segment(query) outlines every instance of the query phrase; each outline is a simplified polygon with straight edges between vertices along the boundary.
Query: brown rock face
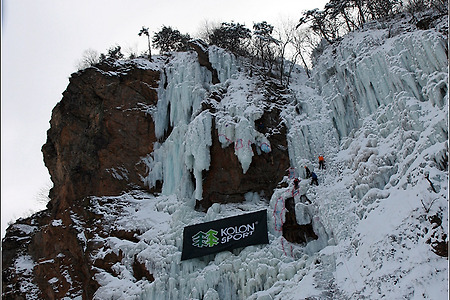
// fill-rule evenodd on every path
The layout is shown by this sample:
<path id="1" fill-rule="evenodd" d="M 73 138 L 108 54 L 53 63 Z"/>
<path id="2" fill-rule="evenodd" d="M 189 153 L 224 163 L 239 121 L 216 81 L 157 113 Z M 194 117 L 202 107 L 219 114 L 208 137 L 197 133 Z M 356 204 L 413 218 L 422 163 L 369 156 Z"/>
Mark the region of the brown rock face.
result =
<path id="1" fill-rule="evenodd" d="M 283 127 L 279 133 L 269 135 L 269 140 L 272 147 L 272 152 L 268 153 L 261 152 L 259 156 L 253 144 L 252 149 L 254 154 L 251 165 L 245 174 L 243 174 L 242 167 L 235 153 L 233 144 L 223 149 L 218 139 L 217 131 L 214 132 L 212 146 L 210 150 L 211 156 L 211 163 L 209 171 L 205 172 L 203 187 L 203 199 L 199 204 L 203 209 L 207 209 L 214 203 L 244 202 L 244 193 L 251 192 L 263 192 L 266 197 L 270 198 L 276 186 L 282 179 L 289 167 L 289 160 L 287 148 L 287 143 L 285 135 L 285 128 Z M 279 119 L 278 112 L 274 110 L 270 112 L 266 112 L 261 119 L 265 125 L 264 132 L 269 132 L 279 124 Z"/>
<path id="2" fill-rule="evenodd" d="M 50 206 L 60 211 L 88 195 L 114 195 L 131 188 L 144 188 L 140 175 L 145 173 L 145 167 L 138 164 L 142 157 L 152 152 L 155 139 L 153 119 L 146 111 L 148 107 L 156 104 L 159 72 L 130 67 L 130 69 L 107 72 L 94 68 L 90 68 L 75 74 L 70 79 L 70 83 L 61 102 L 53 110 L 51 124 L 46 144 L 42 148 L 45 163 L 49 170 L 54 186 L 52 190 Z"/>
<path id="3" fill-rule="evenodd" d="M 279 109 L 274 106 L 268 105 L 272 108 L 266 110 L 261 118 L 255 122 L 255 127 L 269 139 L 271 145 L 272 151 L 268 153 L 261 152 L 259 154 L 254 144 L 251 145 L 254 155 L 249 168 L 244 175 L 240 162 L 235 154 L 234 145 L 232 144 L 223 149 L 218 139 L 217 129 L 212 133 L 213 141 L 210 149 L 211 157 L 210 169 L 204 174 L 203 189 L 203 199 L 196 204 L 206 210 L 214 203 L 243 202 L 245 194 L 249 192 L 263 192 L 266 198 L 270 199 L 274 189 L 287 173 L 290 164 L 286 136 L 286 128 L 281 118 Z M 280 94 L 283 93 L 283 87 L 277 86 L 271 82 L 266 84 L 266 99 L 280 104 L 284 103 Z M 263 124 L 261 129 L 258 125 Z"/>
<path id="4" fill-rule="evenodd" d="M 312 222 L 308 224 L 301 225 L 297 223 L 294 198 L 289 198 L 285 200 L 286 214 L 286 218 L 285 222 L 282 226 L 283 237 L 288 241 L 299 244 L 305 244 L 309 241 L 319 239 L 313 229 Z"/>

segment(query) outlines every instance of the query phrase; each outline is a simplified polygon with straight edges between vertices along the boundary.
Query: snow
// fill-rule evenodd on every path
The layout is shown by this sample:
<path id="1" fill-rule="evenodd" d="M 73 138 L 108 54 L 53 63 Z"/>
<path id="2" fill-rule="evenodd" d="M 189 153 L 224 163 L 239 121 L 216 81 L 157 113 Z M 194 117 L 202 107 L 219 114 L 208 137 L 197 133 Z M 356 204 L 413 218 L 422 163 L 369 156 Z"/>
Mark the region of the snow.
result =
<path id="1" fill-rule="evenodd" d="M 33 281 L 32 274 L 33 276 L 33 270 L 35 263 L 30 255 L 22 255 L 15 260 L 14 267 L 17 273 L 21 275 L 22 280 L 18 283 L 18 287 L 22 293 L 26 293 L 29 295 L 29 299 L 38 299 L 39 290 L 37 286 Z"/>
<path id="2" fill-rule="evenodd" d="M 56 227 L 61 226 L 63 226 L 63 221 L 60 219 L 56 219 L 58 220 L 53 220 L 52 222 L 52 226 Z"/>
<path id="3" fill-rule="evenodd" d="M 175 53 L 167 61 L 155 56 L 155 62 L 135 61 L 142 67 L 161 71 L 157 107 L 143 107 L 153 117 L 157 139 L 153 152 L 142 158 L 149 174 L 141 179 L 151 188 L 162 182 L 162 194 L 135 191 L 112 197 L 91 197 L 89 210 L 103 217 L 103 231 L 123 230 L 135 233 L 132 240 L 87 234 L 81 216 L 71 215 L 80 242 L 85 246 L 91 242 L 104 242 L 90 258 L 94 261 L 112 252 L 123 254 L 123 259 L 112 267 L 112 274 L 100 268 L 94 277 L 100 285 L 94 299 L 384 299 L 448 299 L 448 260 L 432 252 L 433 243 L 448 239 L 448 79 L 447 41 L 435 30 L 395 31 L 397 24 L 393 23 L 391 27 L 374 24 L 343 38 L 339 45 L 327 48 L 317 61 L 310 80 L 301 70 L 294 72 L 281 114 L 286 127 L 292 176 L 284 176 L 287 187 L 277 188 L 270 199 L 256 192 L 247 192 L 242 203 L 214 204 L 205 213 L 194 210 L 194 202 L 202 197 L 202 175 L 210 166 L 211 132 L 216 129 L 222 147 L 232 146 L 245 174 L 254 156 L 272 149 L 268 139 L 255 128 L 255 123 L 271 105 L 264 94 L 264 84 L 259 76 L 250 77 L 243 61 L 217 47 L 208 48 L 209 59 L 221 82 L 213 85 L 211 71 L 199 65 L 195 52 Z M 262 209 L 267 209 L 269 244 L 253 246 L 181 262 L 183 227 Z M 282 225 L 285 220 L 285 199 L 294 196 L 297 223 L 311 224 L 319 238 L 304 245 L 289 243 L 282 235 Z M 134 278 L 132 265 L 135 259 L 144 264 L 156 281 Z M 17 270 L 30 277 L 34 264 L 31 257 L 23 256 L 15 262 Z M 303 171 L 306 165 L 318 175 L 319 186 L 311 186 Z M 109 170 L 118 179 L 125 179 L 127 174 L 118 168 Z M 298 195 L 293 193 L 293 176 L 301 177 Z M 318 170 L 318 155 L 325 155 L 326 170 Z M 15 225 L 22 233 L 34 232 L 35 226 Z M 208 101 L 214 109 L 202 110 L 203 101 Z M 442 224 L 431 224 L 432 216 L 439 216 Z M 305 203 L 299 195 L 306 195 L 312 203 Z M 52 226 L 62 226 L 62 220 L 54 220 Z M 213 99 L 212 94 L 220 95 L 220 102 Z M 24 281 L 23 288 L 30 285 L 32 281 Z"/>
<path id="4" fill-rule="evenodd" d="M 12 224 L 12 229 L 21 231 L 27 235 L 31 234 L 32 233 L 38 229 L 36 226 L 33 226 L 25 224 L 14 224 L 13 226 Z"/>
<path id="5" fill-rule="evenodd" d="M 22 256 L 18 258 L 15 263 L 15 269 L 19 271 L 19 272 L 23 272 L 24 275 L 29 275 L 31 274 L 35 264 L 34 265 L 33 259 L 29 256 Z"/>

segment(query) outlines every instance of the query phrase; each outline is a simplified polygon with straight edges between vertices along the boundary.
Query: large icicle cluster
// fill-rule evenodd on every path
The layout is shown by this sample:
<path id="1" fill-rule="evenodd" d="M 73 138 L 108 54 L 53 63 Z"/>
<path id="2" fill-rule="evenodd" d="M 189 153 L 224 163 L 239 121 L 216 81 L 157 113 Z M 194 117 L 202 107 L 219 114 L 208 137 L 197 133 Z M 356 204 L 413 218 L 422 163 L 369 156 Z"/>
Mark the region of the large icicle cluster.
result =
<path id="1" fill-rule="evenodd" d="M 143 179 L 149 187 L 155 186 L 158 181 L 163 182 L 163 194 L 168 195 L 174 193 L 189 200 L 194 188 L 195 199 L 200 200 L 202 196 L 202 171 L 209 169 L 210 160 L 209 153 L 209 148 L 212 144 L 211 135 L 212 118 L 215 118 L 216 126 L 219 132 L 219 139 L 224 147 L 232 143 L 235 148 L 235 153 L 242 165 L 243 173 L 247 171 L 251 163 L 253 155 L 251 145 L 256 143 L 258 151 L 271 152 L 271 145 L 267 138 L 254 128 L 255 121 L 263 115 L 263 95 L 258 93 L 253 81 L 245 77 L 239 62 L 234 55 L 216 47 L 209 47 L 208 54 L 212 67 L 217 70 L 220 83 L 212 85 L 211 73 L 207 68 L 200 66 L 195 53 L 175 53 L 167 65 L 161 65 L 163 75 L 159 89 L 157 107 L 149 109 L 155 122 L 155 132 L 157 137 L 161 139 L 171 130 L 170 134 L 164 142 L 155 144 L 155 152 L 142 159 L 148 167 L 149 173 L 147 177 Z M 201 113 L 201 104 L 211 92 L 226 90 L 224 97 L 221 101 L 214 104 L 217 112 L 214 116 L 208 113 Z M 190 181 L 189 171 L 195 176 L 195 186 Z"/>
<path id="2" fill-rule="evenodd" d="M 251 163 L 254 154 L 251 145 L 256 144 L 256 149 L 263 149 L 263 151 L 270 151 L 270 143 L 265 135 L 257 131 L 254 125 L 256 120 L 262 117 L 264 111 L 263 96 L 257 89 L 254 82 L 246 77 L 242 72 L 240 75 L 227 81 L 227 92 L 221 102 L 216 104 L 217 113 L 216 114 L 216 128 L 218 129 L 219 139 L 223 147 L 233 144 L 237 156 L 241 164 L 244 173 L 246 173 Z"/>
<path id="3" fill-rule="evenodd" d="M 201 113 L 201 103 L 206 98 L 211 80 L 211 72 L 199 65 L 196 55 L 189 52 L 175 54 L 167 65 L 161 65 L 163 75 L 159 88 L 157 108 L 150 110 L 155 122 L 155 133 L 158 138 L 163 138 L 171 128 L 170 134 L 164 142 L 155 145 L 155 152 L 143 159 L 149 170 L 149 175 L 144 179 L 150 187 L 155 186 L 157 181 L 163 181 L 163 194 L 167 195 L 175 193 L 181 197 L 190 198 L 194 189 L 195 198 L 201 199 L 202 189 L 201 171 L 209 169 L 209 146 L 211 146 L 211 116 L 207 113 Z M 192 184 L 189 173 L 193 173 L 196 181 L 195 188 Z"/>

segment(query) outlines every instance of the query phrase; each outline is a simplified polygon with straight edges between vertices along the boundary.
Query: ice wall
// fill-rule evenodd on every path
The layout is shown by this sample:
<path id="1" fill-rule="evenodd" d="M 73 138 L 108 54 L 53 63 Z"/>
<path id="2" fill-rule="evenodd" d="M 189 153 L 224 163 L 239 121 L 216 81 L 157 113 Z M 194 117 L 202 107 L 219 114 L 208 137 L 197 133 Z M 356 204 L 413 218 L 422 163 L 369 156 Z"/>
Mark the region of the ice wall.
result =
<path id="1" fill-rule="evenodd" d="M 301 177 L 305 166 L 317 171 L 317 155 L 324 154 L 328 168 L 318 173 L 320 184 L 326 187 L 315 197 L 318 207 L 318 215 L 337 240 L 343 240 L 352 236 L 353 228 L 374 203 L 390 197 L 386 189 L 410 186 L 411 176 L 420 176 L 428 172 L 433 173 L 436 181 L 442 182 L 442 174 L 438 175 L 446 167 L 442 164 L 448 152 L 448 75 L 447 44 L 446 37 L 434 29 L 409 31 L 397 28 L 403 24 L 394 23 L 382 28 L 375 23 L 363 31 L 351 33 L 339 43 L 326 49 L 315 65 L 312 80 L 300 73 L 293 76 L 290 88 L 295 96 L 283 113 L 288 129 L 289 154 L 292 166 L 296 168 Z M 396 30 L 402 34 L 393 35 Z"/>
<path id="2" fill-rule="evenodd" d="M 242 63 L 238 61 L 234 55 L 218 47 L 213 46 L 209 48 L 209 58 L 213 67 L 218 71 L 219 80 L 222 82 L 219 87 L 226 92 L 220 102 L 215 104 L 216 114 L 215 112 L 216 126 L 222 147 L 226 147 L 233 143 L 235 152 L 241 164 L 243 173 L 246 173 L 255 154 L 252 149 L 252 144 L 255 144 L 259 155 L 261 151 L 266 152 L 271 152 L 271 146 L 267 137 L 263 134 L 257 131 L 254 124 L 263 115 L 265 106 L 264 97 L 261 90 L 256 86 L 257 82 L 254 78 L 250 78 L 242 66 Z"/>
<path id="3" fill-rule="evenodd" d="M 212 118 L 209 111 L 203 111 L 192 121 L 185 135 L 185 165 L 189 171 L 193 172 L 195 179 L 195 193 L 194 195 L 195 199 L 202 199 L 202 170 L 209 170 L 210 158 L 209 148 L 212 144 L 211 132 L 212 122 Z"/>
<path id="4" fill-rule="evenodd" d="M 161 66 L 163 72 L 158 93 L 158 98 L 157 109 L 151 112 L 155 122 L 155 131 L 157 138 L 162 138 L 167 131 L 169 126 L 174 127 L 176 126 L 189 124 L 193 117 L 198 113 L 207 92 L 212 79 L 211 73 L 205 68 L 199 65 L 196 54 L 189 52 L 176 53 L 167 65 Z"/>
<path id="5" fill-rule="evenodd" d="M 367 194 L 373 188 L 382 189 L 387 185 L 396 185 L 408 171 L 414 158 L 409 155 L 419 150 L 414 148 L 421 143 L 422 150 L 433 144 L 441 144 L 438 151 L 445 151 L 446 147 L 443 143 L 447 140 L 448 117 L 435 118 L 448 104 L 448 76 L 447 43 L 445 37 L 437 30 L 416 30 L 392 37 L 387 29 L 376 28 L 350 34 L 337 47 L 329 47 L 320 58 L 314 74 L 314 83 L 324 99 L 330 119 L 340 139 L 342 148 L 352 152 L 349 160 L 352 170 L 359 173 L 354 184 L 350 186 L 351 195 L 361 199 L 366 198 L 373 199 L 374 192 Z M 379 147 L 385 144 L 387 138 L 393 140 L 400 140 L 397 145 Z M 347 148 L 356 138 L 360 139 L 360 144 Z M 436 114 L 428 114 L 435 109 Z M 401 26 L 395 23 L 391 27 Z M 427 135 L 422 144 L 421 139 Z"/>
<path id="6" fill-rule="evenodd" d="M 138 281 L 139 291 L 133 294 L 146 299 L 291 299 L 312 286 L 331 292 L 347 293 L 342 298 L 381 296 L 377 286 L 385 287 L 388 295 L 408 296 L 408 292 L 420 278 L 432 282 L 434 272 L 431 268 L 423 269 L 428 263 L 438 266 L 429 247 L 420 236 L 423 226 L 421 199 L 428 203 L 438 198 L 433 207 L 445 206 L 445 195 L 448 190 L 448 173 L 445 169 L 445 156 L 448 152 L 448 114 L 446 41 L 433 30 L 408 32 L 388 38 L 388 31 L 381 28 L 354 33 L 343 39 L 339 47 L 326 50 L 316 66 L 312 81 L 300 73 L 293 74 L 289 104 L 283 109 L 282 116 L 287 125 L 289 153 L 292 165 L 301 174 L 304 165 L 317 170 L 317 156 L 322 153 L 326 156 L 327 170 L 318 172 L 320 185 L 313 188 L 303 179 L 300 186 L 314 204 L 296 203 L 298 223 L 312 223 L 320 239 L 303 247 L 290 244 L 283 239 L 279 226 L 283 221 L 282 200 L 293 192 L 289 188 L 275 190 L 269 204 L 249 194 L 243 204 L 213 205 L 205 215 L 194 211 L 191 204 L 172 196 L 154 199 L 158 211 L 168 215 L 162 231 L 150 226 L 136 246 L 117 245 L 130 259 L 136 256 L 156 277 L 153 283 Z M 210 130 L 213 118 L 223 147 L 232 145 L 245 173 L 254 154 L 250 144 L 263 145 L 265 137 L 254 128 L 254 123 L 264 112 L 263 96 L 254 80 L 248 78 L 234 61 L 233 56 L 221 55 L 221 49 L 209 48 L 209 57 L 220 78 L 220 84 L 211 87 L 208 74 L 204 74 L 207 83 L 190 84 L 202 91 L 201 98 L 213 91 L 220 91 L 222 100 L 214 104 L 215 113 L 199 112 L 196 100 L 189 100 L 191 109 L 172 112 L 171 98 L 158 107 L 160 137 L 172 125 L 173 129 L 165 142 L 156 146 L 154 155 L 146 158 L 152 174 L 146 178 L 150 185 L 157 180 L 164 180 L 164 195 L 180 194 L 201 196 L 201 172 L 209 167 Z M 182 227 L 189 225 L 267 207 L 270 245 L 256 246 L 180 263 Z M 113 279 L 104 281 L 98 295 L 114 296 L 128 290 L 124 284 L 112 293 Z M 425 174 L 435 183 L 436 195 L 431 193 Z M 319 293 L 302 297 L 324 297 L 329 294 Z M 401 241 L 410 241 L 410 249 L 405 249 Z M 421 255 L 415 258 L 415 248 L 421 248 Z M 390 256 L 387 249 L 394 249 L 397 256 Z M 407 265 L 398 260 L 408 261 L 411 253 L 413 258 Z M 191 182 L 190 173 L 194 174 L 195 182 Z M 179 77 L 180 87 L 186 81 Z M 394 290 L 401 285 L 402 291 Z"/>
<path id="7" fill-rule="evenodd" d="M 223 83 L 237 73 L 241 69 L 240 63 L 237 59 L 235 55 L 221 48 L 214 46 L 210 46 L 208 49 L 208 54 L 210 62 L 213 68 L 217 70 L 220 83 Z"/>
<path id="8" fill-rule="evenodd" d="M 329 111 L 326 103 L 323 98 L 318 95 L 315 89 L 304 84 L 309 81 L 306 74 L 299 74 L 293 78 L 290 87 L 294 97 L 291 99 L 290 103 L 283 112 L 282 116 L 286 123 L 288 130 L 287 136 L 289 156 L 291 162 L 291 166 L 297 170 L 300 176 L 304 176 L 304 166 L 308 166 L 312 170 L 317 167 L 318 155 L 324 155 L 327 160 L 331 160 L 333 155 L 337 152 L 339 143 L 338 139 L 338 135 L 329 116 Z"/>
<path id="9" fill-rule="evenodd" d="M 211 144 L 211 116 L 207 113 L 201 113 L 201 104 L 208 94 L 212 78 L 211 72 L 199 65 L 196 54 L 192 52 L 175 53 L 169 62 L 160 66 L 162 75 L 158 93 L 158 100 L 157 107 L 149 111 L 155 121 L 155 133 L 157 138 L 162 139 L 170 132 L 167 138 L 163 142 L 154 144 L 154 152 L 142 159 L 148 168 L 148 175 L 143 179 L 149 187 L 155 186 L 158 181 L 163 182 L 162 191 L 164 195 L 176 194 L 183 198 L 193 200 L 193 196 L 201 200 L 202 188 L 201 172 L 209 168 L 209 148 Z M 194 176 L 195 184 L 191 179 L 191 171 Z"/>
<path id="10" fill-rule="evenodd" d="M 336 267 L 336 283 L 350 298 L 371 297 L 377 293 L 407 298 L 414 296 L 429 299 L 439 298 L 432 294 L 449 294 L 442 285 L 435 288 L 429 286 L 437 282 L 436 277 L 447 278 L 439 275 L 443 259 L 434 254 L 426 237 L 421 237 L 422 230 L 429 231 L 431 226 L 427 221 L 427 210 L 431 208 L 429 215 L 444 213 L 448 208 L 448 163 L 444 163 L 448 158 L 448 81 L 447 38 L 434 29 L 426 30 L 414 30 L 390 37 L 388 30 L 378 28 L 350 34 L 340 44 L 325 51 L 315 68 L 314 82 L 325 103 L 325 108 L 339 138 L 340 143 L 325 174 L 320 192 L 316 194 L 315 202 L 318 207 L 318 215 L 337 242 Z M 442 223 L 448 224 L 448 216 L 442 216 Z M 405 251 L 405 240 L 412 241 Z M 400 262 L 394 267 L 390 266 L 401 257 Z M 394 31 L 399 24 L 393 23 L 391 27 Z M 430 188 L 429 178 L 436 188 Z M 434 230 L 446 232 L 444 227 Z"/>
<path id="11" fill-rule="evenodd" d="M 445 97 L 447 93 L 447 73 L 448 67 L 446 42 L 442 34 L 433 30 L 420 31 L 416 30 L 389 38 L 390 33 L 388 29 L 378 29 L 353 33 L 342 41 L 338 46 L 328 48 L 318 61 L 313 78 L 316 86 L 329 105 L 331 119 L 338 133 L 340 138 L 347 136 L 352 130 L 360 127 L 363 119 L 376 111 L 378 107 L 389 104 L 401 97 L 412 97 L 422 101 L 428 101 L 441 108 L 446 104 Z"/>

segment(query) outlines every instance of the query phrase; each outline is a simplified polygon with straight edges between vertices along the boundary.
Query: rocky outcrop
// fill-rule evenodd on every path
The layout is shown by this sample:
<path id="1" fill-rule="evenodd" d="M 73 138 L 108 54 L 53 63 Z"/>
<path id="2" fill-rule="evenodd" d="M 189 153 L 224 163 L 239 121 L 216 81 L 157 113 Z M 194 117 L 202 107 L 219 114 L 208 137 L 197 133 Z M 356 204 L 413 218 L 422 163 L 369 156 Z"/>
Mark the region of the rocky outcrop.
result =
<path id="1" fill-rule="evenodd" d="M 292 197 L 285 200 L 286 216 L 285 214 L 286 219 L 282 226 L 282 230 L 283 236 L 287 241 L 299 244 L 305 244 L 312 240 L 318 239 L 318 237 L 314 231 L 312 225 L 312 221 L 306 224 L 301 225 L 297 223 L 295 208 L 295 201 Z"/>
<path id="2" fill-rule="evenodd" d="M 93 67 L 72 75 L 69 86 L 63 94 L 63 99 L 54 108 L 47 140 L 42 149 L 45 164 L 49 170 L 54 186 L 50 195 L 50 208 L 61 211 L 88 195 L 114 195 L 131 188 L 145 188 L 141 179 L 146 170 L 144 166 L 139 164 L 141 157 L 153 152 L 153 144 L 156 140 L 153 120 L 146 110 L 151 106 L 156 104 L 159 72 L 130 66 L 107 71 Z"/>
<path id="3" fill-rule="evenodd" d="M 54 108 L 46 142 L 42 149 L 44 160 L 54 185 L 50 193 L 50 200 L 47 210 L 26 219 L 19 220 L 8 229 L 2 245 L 2 291 L 4 299 L 28 299 L 31 289 L 40 299 L 61 299 L 67 296 L 81 296 L 85 299 L 91 299 L 99 284 L 94 280 L 96 268 L 104 268 L 111 271 L 111 266 L 122 259 L 120 254 L 111 253 L 100 259 L 91 259 L 92 253 L 106 246 L 102 244 L 82 244 L 86 234 L 91 237 L 108 235 L 123 239 L 128 235 L 121 232 L 109 231 L 105 232 L 102 222 L 96 222 L 103 217 L 90 211 L 86 196 L 117 195 L 131 189 L 145 189 L 142 178 L 147 170 L 144 164 L 140 164 L 142 157 L 153 151 L 153 144 L 156 140 L 153 120 L 146 110 L 157 103 L 157 90 L 160 72 L 131 64 L 114 67 L 105 65 L 87 69 L 73 74 L 61 101 Z M 136 271 L 143 277 L 151 278 L 151 274 L 145 273 L 140 264 L 136 261 Z M 90 229 L 84 233 L 82 228 Z"/>

